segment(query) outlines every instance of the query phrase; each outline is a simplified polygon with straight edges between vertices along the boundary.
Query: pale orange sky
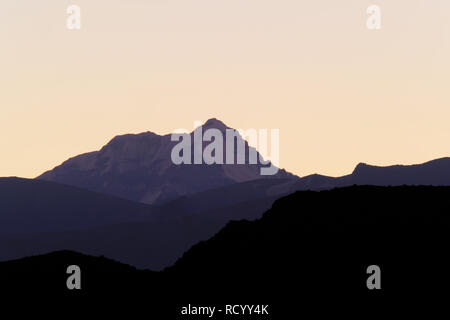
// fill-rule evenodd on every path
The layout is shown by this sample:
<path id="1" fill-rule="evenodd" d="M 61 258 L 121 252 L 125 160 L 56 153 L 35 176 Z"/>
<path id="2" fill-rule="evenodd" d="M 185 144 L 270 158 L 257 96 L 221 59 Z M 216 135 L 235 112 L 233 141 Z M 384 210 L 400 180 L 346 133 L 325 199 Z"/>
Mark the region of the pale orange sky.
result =
<path id="1" fill-rule="evenodd" d="M 115 135 L 148 131 L 165 134 L 179 128 L 192 128 L 194 121 L 217 117 L 233 128 L 280 128 L 280 166 L 301 176 L 317 172 L 334 176 L 350 173 L 359 161 L 379 165 L 416 163 L 450 155 L 450 2 L 446 0 L 310 0 L 70 0 L 2 0 L 0 6 L 0 176 L 34 177 L 75 155 L 99 149 Z M 66 30 L 66 7 L 76 3 L 82 10 L 82 28 L 79 32 Z M 366 27 L 366 8 L 373 3 L 382 8 L 382 30 L 370 32 Z"/>

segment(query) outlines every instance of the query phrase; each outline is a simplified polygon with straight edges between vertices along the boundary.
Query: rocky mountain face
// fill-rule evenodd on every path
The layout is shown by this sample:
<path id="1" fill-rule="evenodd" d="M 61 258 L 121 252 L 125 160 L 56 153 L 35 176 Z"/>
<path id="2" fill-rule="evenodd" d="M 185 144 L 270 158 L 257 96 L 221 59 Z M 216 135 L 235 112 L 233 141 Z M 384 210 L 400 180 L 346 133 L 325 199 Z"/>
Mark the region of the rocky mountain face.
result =
<path id="1" fill-rule="evenodd" d="M 146 132 L 139 134 L 129 134 L 115 137 L 106 145 L 98 151 L 87 153 L 71 158 L 59 166 L 41 175 L 37 179 L 45 180 L 79 187 L 94 191 L 113 195 L 135 201 L 150 204 L 162 204 L 181 196 L 242 182 L 260 179 L 269 177 L 262 176 L 260 170 L 264 165 L 248 163 L 248 154 L 252 149 L 244 139 L 239 135 L 236 139 L 234 159 L 237 159 L 237 146 L 240 141 L 245 144 L 246 164 L 227 164 L 224 158 L 224 164 L 174 164 L 171 157 L 172 150 L 179 141 L 171 141 L 171 135 L 161 136 L 151 132 Z M 202 127 L 203 133 L 208 129 L 216 129 L 223 133 L 230 128 L 217 119 L 210 119 Z M 297 178 L 283 170 L 279 170 L 277 174 L 269 178 Z M 190 133 L 191 157 L 193 163 L 195 150 L 194 141 L 194 132 Z M 202 147 L 203 151 L 209 142 L 203 142 Z"/>

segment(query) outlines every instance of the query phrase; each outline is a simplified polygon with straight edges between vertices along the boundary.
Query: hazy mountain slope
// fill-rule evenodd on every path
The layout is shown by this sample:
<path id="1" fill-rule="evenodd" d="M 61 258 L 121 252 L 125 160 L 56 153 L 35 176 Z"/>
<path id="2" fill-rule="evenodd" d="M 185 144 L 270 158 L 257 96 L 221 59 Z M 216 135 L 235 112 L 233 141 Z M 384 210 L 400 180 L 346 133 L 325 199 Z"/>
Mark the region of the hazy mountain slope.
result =
<path id="1" fill-rule="evenodd" d="M 172 264 L 186 251 L 193 245 L 211 237 L 223 227 L 232 219 L 255 219 L 260 217 L 262 213 L 269 208 L 278 196 L 252 199 L 228 206 L 217 207 L 209 211 L 190 211 L 188 206 L 174 213 L 162 211 L 158 218 L 136 222 L 107 225 L 103 226 L 62 232 L 29 233 L 25 234 L 0 235 L 0 261 L 15 259 L 27 256 L 46 253 L 61 250 L 71 250 L 94 255 L 103 255 L 109 258 L 141 268 L 149 268 L 155 270 L 159 270 Z"/>
<path id="2" fill-rule="evenodd" d="M 91 190 L 118 196 L 135 201 L 149 203 L 162 204 L 183 195 L 191 194 L 235 183 L 253 180 L 268 177 L 260 175 L 260 165 L 239 165 L 235 164 L 213 165 L 202 164 L 190 165 L 176 165 L 172 163 L 171 156 L 172 149 L 177 142 L 172 142 L 170 135 L 160 136 L 150 132 L 135 135 L 131 134 L 115 137 L 99 151 L 88 153 L 69 159 L 61 165 L 41 175 L 38 179 L 52 181 L 80 187 Z M 203 131 L 214 128 L 224 132 L 228 127 L 216 119 L 210 119 L 202 126 Z M 292 175 L 281 170 L 273 177 L 292 178 Z M 248 145 L 245 141 L 247 157 L 249 149 Z M 191 147 L 193 151 L 193 137 Z M 208 144 L 204 143 L 203 148 Z"/>
<path id="3" fill-rule="evenodd" d="M 299 179 L 283 179 L 261 179 L 244 182 L 218 188 L 212 189 L 194 194 L 181 197 L 162 206 L 162 213 L 171 212 L 171 217 L 180 213 L 186 214 L 193 213 L 204 213 L 212 216 L 218 214 L 214 211 L 219 208 L 223 208 L 236 205 L 237 204 L 261 199 L 262 202 L 265 198 L 275 199 L 296 191 L 296 182 Z M 254 219 L 259 218 L 264 211 L 269 209 L 272 203 L 269 203 L 267 207 L 264 207 L 262 211 L 255 215 L 250 216 L 246 211 L 242 213 L 239 209 L 232 214 L 236 218 L 240 218 Z"/>
<path id="4" fill-rule="evenodd" d="M 7 260 L 59 250 L 73 250 L 96 255 L 103 255 L 142 268 L 161 269 L 175 262 L 186 250 L 199 241 L 208 239 L 224 226 L 230 219 L 257 219 L 277 198 L 290 192 L 289 187 L 293 185 L 292 179 L 262 179 L 236 184 L 183 197 L 162 207 L 154 207 L 47 181 L 6 178 L 0 180 L 0 222 L 0 260 Z"/>
<path id="5" fill-rule="evenodd" d="M 92 192 L 78 188 L 46 181 L 15 178 L 0 178 L 0 234 L 58 231 L 63 231 L 124 222 L 137 221 L 149 218 L 152 214 L 156 214 L 158 209 L 154 207 L 103 194 Z"/>

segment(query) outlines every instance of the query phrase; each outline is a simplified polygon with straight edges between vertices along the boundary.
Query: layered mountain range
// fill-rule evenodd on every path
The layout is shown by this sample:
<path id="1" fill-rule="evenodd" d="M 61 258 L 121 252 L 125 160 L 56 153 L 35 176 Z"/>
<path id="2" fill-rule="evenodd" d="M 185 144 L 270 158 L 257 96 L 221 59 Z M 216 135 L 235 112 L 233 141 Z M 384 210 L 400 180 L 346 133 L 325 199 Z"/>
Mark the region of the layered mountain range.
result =
<path id="1" fill-rule="evenodd" d="M 141 134 L 118 136 L 98 151 L 77 156 L 34 179 L 0 178 L 0 260 L 7 260 L 59 250 L 73 250 L 94 255 L 102 255 L 141 268 L 159 270 L 171 265 L 185 252 L 196 243 L 210 238 L 231 220 L 256 220 L 279 198 L 299 190 L 323 190 L 354 185 L 423 185 L 450 186 L 450 158 L 444 158 L 417 165 L 380 167 L 360 163 L 351 174 L 341 177 L 332 177 L 313 175 L 300 178 L 283 170 L 272 176 L 260 176 L 261 164 L 221 164 L 175 165 L 171 159 L 171 150 L 175 144 L 168 135 L 162 136 L 148 132 Z M 229 128 L 218 119 L 210 119 L 203 125 L 203 129 L 214 128 L 222 132 Z M 238 139 L 245 144 L 246 156 L 251 148 L 239 135 Z"/>

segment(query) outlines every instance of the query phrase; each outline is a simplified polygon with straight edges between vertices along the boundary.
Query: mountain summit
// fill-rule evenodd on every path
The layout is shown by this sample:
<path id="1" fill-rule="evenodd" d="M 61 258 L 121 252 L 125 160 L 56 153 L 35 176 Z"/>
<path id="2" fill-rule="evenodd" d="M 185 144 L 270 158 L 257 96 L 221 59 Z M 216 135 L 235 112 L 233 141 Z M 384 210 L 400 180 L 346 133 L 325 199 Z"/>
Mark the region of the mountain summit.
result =
<path id="1" fill-rule="evenodd" d="M 227 126 L 221 121 L 215 118 L 212 118 L 208 120 L 203 124 L 203 128 L 204 130 L 212 128 L 217 129 L 223 132 L 224 131 L 227 129 L 231 129 Z"/>
<path id="2" fill-rule="evenodd" d="M 106 145 L 101 150 L 80 155 L 67 160 L 59 166 L 41 175 L 37 179 L 45 180 L 79 187 L 98 192 L 114 195 L 130 200 L 152 204 L 161 204 L 181 196 L 233 184 L 268 177 L 260 175 L 260 164 L 231 164 L 217 164 L 175 165 L 171 159 L 171 153 L 173 148 L 178 142 L 171 141 L 171 134 L 162 136 L 149 132 L 145 132 L 138 134 L 128 134 L 115 137 Z M 229 127 L 219 120 L 214 118 L 203 124 L 203 131 L 213 128 L 223 132 Z M 281 169 L 273 178 L 290 178 L 295 177 Z M 236 139 L 245 143 L 246 155 L 250 148 L 248 143 L 239 135 Z M 193 149 L 193 138 L 191 148 Z M 193 136 L 193 132 L 189 135 Z"/>

